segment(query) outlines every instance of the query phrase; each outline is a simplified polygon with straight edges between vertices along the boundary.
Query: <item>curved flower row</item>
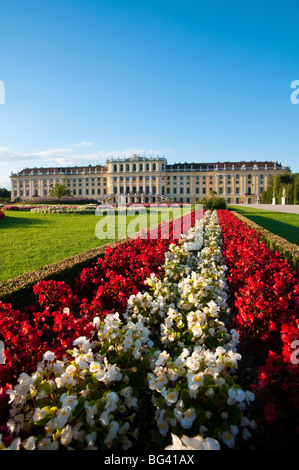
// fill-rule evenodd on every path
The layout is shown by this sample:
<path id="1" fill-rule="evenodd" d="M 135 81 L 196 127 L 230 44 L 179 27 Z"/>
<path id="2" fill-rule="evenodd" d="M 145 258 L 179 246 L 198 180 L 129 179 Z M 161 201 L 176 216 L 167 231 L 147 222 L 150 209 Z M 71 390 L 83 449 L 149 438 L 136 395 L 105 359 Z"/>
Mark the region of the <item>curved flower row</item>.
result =
<path id="1" fill-rule="evenodd" d="M 248 227 L 227 210 L 217 211 L 224 238 L 223 253 L 229 270 L 228 279 L 230 289 L 234 297 L 234 324 L 247 348 L 247 353 L 259 360 L 267 358 L 265 364 L 261 363 L 255 388 L 256 392 L 265 400 L 264 418 L 268 424 L 276 424 L 285 429 L 299 431 L 297 418 L 299 409 L 298 385 L 299 381 L 299 295 L 299 282 L 294 271 L 278 252 L 273 252 L 261 239 L 258 233 Z"/>
<path id="2" fill-rule="evenodd" d="M 248 427 L 255 425 L 244 416 L 245 404 L 254 398 L 252 393 L 241 389 L 234 381 L 233 375 L 240 357 L 236 350 L 238 336 L 234 330 L 228 332 L 225 325 L 228 313 L 225 273 L 225 268 L 221 255 L 221 239 L 219 225 L 216 218 L 207 213 L 203 222 L 197 222 L 195 228 L 177 245 L 172 243 L 163 267 L 164 277 L 151 276 L 147 281 L 152 293 L 139 293 L 130 297 L 126 312 L 122 317 L 117 313 L 110 313 L 103 317 L 94 316 L 92 324 L 93 331 L 89 338 L 82 336 L 74 340 L 73 347 L 58 360 L 53 351 L 46 351 L 36 370 L 31 375 L 24 373 L 19 376 L 17 385 L 8 391 L 10 398 L 10 418 L 6 426 L 15 438 L 9 443 L 2 439 L 3 445 L 10 444 L 10 448 L 34 449 L 76 449 L 129 448 L 138 436 L 137 417 L 147 393 L 151 392 L 156 411 L 156 419 L 159 435 L 166 438 L 165 443 L 169 442 L 170 435 L 199 434 L 194 440 L 203 448 L 220 448 L 217 439 L 232 448 L 241 426 L 243 438 L 249 437 Z M 202 227 L 204 231 L 204 249 L 197 251 L 202 243 Z"/>

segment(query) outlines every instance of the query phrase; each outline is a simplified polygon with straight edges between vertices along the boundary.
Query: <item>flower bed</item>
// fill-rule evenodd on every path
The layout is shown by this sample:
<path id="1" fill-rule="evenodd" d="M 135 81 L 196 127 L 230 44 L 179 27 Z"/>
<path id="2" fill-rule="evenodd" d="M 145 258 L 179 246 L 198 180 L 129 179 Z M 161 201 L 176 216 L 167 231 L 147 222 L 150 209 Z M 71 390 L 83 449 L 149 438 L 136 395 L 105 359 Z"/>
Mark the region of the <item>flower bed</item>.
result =
<path id="1" fill-rule="evenodd" d="M 0 411 L 5 410 L 7 403 L 6 389 L 12 386 L 21 372 L 31 373 L 45 351 L 52 348 L 60 358 L 72 344 L 73 340 L 89 330 L 94 314 L 103 317 L 108 313 L 115 312 L 114 307 L 125 308 L 126 300 L 132 292 L 137 292 L 142 286 L 142 282 L 150 272 L 160 271 L 163 258 L 171 240 L 178 240 L 179 234 L 175 232 L 182 228 L 188 229 L 194 221 L 194 215 L 186 218 L 188 224 L 171 224 L 170 233 L 170 240 L 160 240 L 159 236 L 164 232 L 160 225 L 157 230 L 157 237 L 140 240 L 129 240 L 124 247 L 119 243 L 114 250 L 109 247 L 103 260 L 99 259 L 92 269 L 83 271 L 78 280 L 76 293 L 72 292 L 68 285 L 63 282 L 41 281 L 35 285 L 34 290 L 39 300 L 39 306 L 30 307 L 23 313 L 12 308 L 10 304 L 0 303 L 0 331 L 6 345 L 6 366 L 0 366 Z M 119 289 L 123 291 L 119 296 Z"/>
<path id="2" fill-rule="evenodd" d="M 78 280 L 76 292 L 72 292 L 65 283 L 40 283 L 35 288 L 42 311 L 28 309 L 25 313 L 14 311 L 10 305 L 1 304 L 1 331 L 5 336 L 7 365 L 2 367 L 2 399 L 3 412 L 7 411 L 5 397 L 9 396 L 10 417 L 6 426 L 2 426 L 2 446 L 6 448 L 43 449 L 84 449 L 129 448 L 135 443 L 138 449 L 138 415 L 150 405 L 156 409 L 152 417 L 156 423 L 157 447 L 162 449 L 183 434 L 193 437 L 197 434 L 194 442 L 204 448 L 236 447 L 239 438 L 247 439 L 254 424 L 246 415 L 246 405 L 255 398 L 251 392 L 242 390 L 233 379 L 240 357 L 237 351 L 238 335 L 235 330 L 227 331 L 226 324 L 229 313 L 227 302 L 226 268 L 221 255 L 221 234 L 216 216 L 207 212 L 202 223 L 191 221 L 188 232 L 178 244 L 173 229 L 170 240 L 161 239 L 131 240 L 126 257 L 121 248 L 112 253 L 108 251 L 106 257 L 89 271 L 84 271 Z M 115 285 L 111 280 L 129 283 L 124 285 L 119 300 L 115 295 Z M 180 442 L 189 442 L 185 436 Z M 136 245 L 136 252 L 130 250 Z"/>
<path id="3" fill-rule="evenodd" d="M 36 205 L 28 204 L 20 204 L 16 205 L 5 205 L 2 210 L 19 211 L 28 211 L 36 213 L 73 213 L 94 214 L 98 205 L 95 204 L 34 204 Z"/>
<path id="4" fill-rule="evenodd" d="M 294 271 L 279 253 L 271 250 L 255 230 L 246 227 L 245 223 L 235 217 L 228 211 L 218 211 L 224 242 L 223 251 L 228 269 L 228 281 L 233 298 L 234 324 L 240 334 L 243 344 L 246 344 L 246 353 L 257 360 L 260 366 L 256 383 L 254 385 L 255 392 L 265 401 L 264 417 L 266 422 L 271 425 L 275 425 L 293 435 L 298 425 L 299 398 L 298 394 L 299 372 L 298 348 L 299 344 L 299 300 L 298 296 L 299 288 L 299 283 Z"/>
<path id="5" fill-rule="evenodd" d="M 70 213 L 79 214 L 94 214 L 96 210 L 97 206 L 95 204 L 75 205 L 70 204 L 68 205 L 64 204 L 60 205 L 59 204 L 55 205 L 45 205 L 41 204 L 39 205 L 31 208 L 31 212 L 36 213 Z"/>
<path id="6" fill-rule="evenodd" d="M 8 205 L 10 204 L 3 206 L 2 210 L 19 211 L 29 211 L 35 206 L 29 205 Z"/>

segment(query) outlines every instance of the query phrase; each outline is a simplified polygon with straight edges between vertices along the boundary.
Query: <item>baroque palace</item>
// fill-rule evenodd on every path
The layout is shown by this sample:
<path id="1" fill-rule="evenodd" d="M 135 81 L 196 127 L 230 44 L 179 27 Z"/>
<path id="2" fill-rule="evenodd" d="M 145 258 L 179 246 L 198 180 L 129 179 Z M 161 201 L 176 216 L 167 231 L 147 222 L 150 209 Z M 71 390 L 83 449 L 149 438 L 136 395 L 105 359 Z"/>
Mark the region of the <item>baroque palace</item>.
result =
<path id="1" fill-rule="evenodd" d="M 134 155 L 130 157 L 107 159 L 105 166 L 98 165 L 52 168 L 28 168 L 16 173 L 11 173 L 11 198 L 25 200 L 37 198 L 46 198 L 51 187 L 58 183 L 63 184 L 76 199 L 86 198 L 100 202 L 113 203 L 148 203 L 168 201 L 191 203 L 210 195 L 211 191 L 215 191 L 217 195 L 224 198 L 229 203 L 243 203 L 254 204 L 259 202 L 262 190 L 267 189 L 269 177 L 284 173 L 290 172 L 290 168 L 277 163 L 268 161 L 200 163 L 180 163 L 168 164 L 165 157 L 149 157 Z"/>

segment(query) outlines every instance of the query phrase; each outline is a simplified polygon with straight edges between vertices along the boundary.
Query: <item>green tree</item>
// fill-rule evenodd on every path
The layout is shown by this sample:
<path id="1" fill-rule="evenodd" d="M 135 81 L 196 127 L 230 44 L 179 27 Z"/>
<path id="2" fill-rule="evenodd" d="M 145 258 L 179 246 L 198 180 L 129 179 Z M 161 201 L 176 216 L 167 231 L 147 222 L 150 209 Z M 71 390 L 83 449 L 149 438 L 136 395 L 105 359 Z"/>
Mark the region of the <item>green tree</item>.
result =
<path id="1" fill-rule="evenodd" d="M 299 173 L 295 174 L 294 175 L 294 181 L 293 198 L 293 203 L 295 204 L 299 204 Z"/>
<path id="2" fill-rule="evenodd" d="M 58 183 L 56 183 L 54 187 L 53 185 L 49 190 L 49 195 L 52 197 L 60 198 L 64 196 L 71 196 L 71 194 L 70 190 L 65 187 L 65 185 Z"/>
<path id="3" fill-rule="evenodd" d="M 5 188 L 0 188 L 0 198 L 10 198 L 11 194 L 11 191 L 10 191 Z"/>
<path id="4" fill-rule="evenodd" d="M 269 179 L 268 185 L 267 189 L 262 192 L 261 197 L 261 204 L 271 204 L 272 202 L 273 193 L 275 190 L 276 199 L 278 204 L 281 204 L 281 199 L 283 195 L 283 191 L 285 188 L 286 192 L 287 204 L 299 204 L 299 173 L 291 174 L 285 173 L 287 174 L 278 175 Z"/>

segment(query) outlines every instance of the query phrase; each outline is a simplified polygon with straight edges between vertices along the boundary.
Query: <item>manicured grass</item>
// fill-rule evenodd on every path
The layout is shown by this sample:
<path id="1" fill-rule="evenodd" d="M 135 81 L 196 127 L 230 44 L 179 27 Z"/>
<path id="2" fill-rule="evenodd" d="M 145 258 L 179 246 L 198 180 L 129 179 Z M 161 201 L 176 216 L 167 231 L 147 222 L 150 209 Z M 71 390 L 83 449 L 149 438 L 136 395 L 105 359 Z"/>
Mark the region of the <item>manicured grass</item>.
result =
<path id="1" fill-rule="evenodd" d="M 299 215 L 295 214 L 264 210 L 259 209 L 255 207 L 251 208 L 247 207 L 232 206 L 228 206 L 229 210 L 235 211 L 241 214 L 267 230 L 279 236 L 284 238 L 290 242 L 299 245 Z"/>
<path id="2" fill-rule="evenodd" d="M 108 221 L 108 218 L 99 217 L 92 214 L 78 214 L 36 213 L 16 211 L 5 211 L 6 216 L 0 222 L 0 282 L 14 278 L 19 275 L 49 264 L 56 262 L 118 239 L 120 234 L 120 238 L 125 238 L 126 232 L 124 225 L 128 227 L 127 236 L 143 228 L 147 228 L 169 217 L 163 211 L 156 213 L 156 217 L 150 217 L 148 211 L 144 214 L 134 217 L 134 215 L 127 217 L 123 216 L 115 218 L 115 231 L 112 223 L 109 237 L 100 239 L 96 236 L 95 230 L 98 223 L 102 220 Z M 178 215 L 177 210 L 174 216 Z M 139 227 L 136 222 L 140 222 Z"/>

